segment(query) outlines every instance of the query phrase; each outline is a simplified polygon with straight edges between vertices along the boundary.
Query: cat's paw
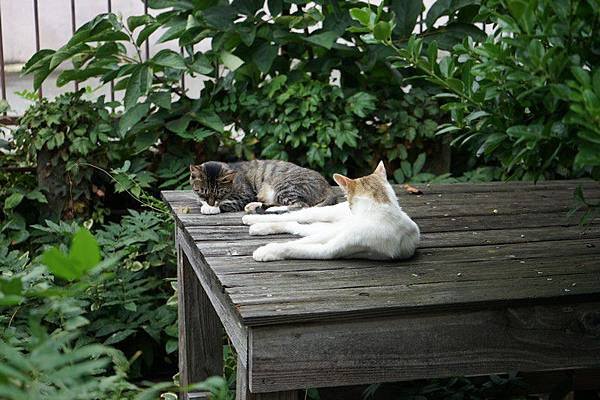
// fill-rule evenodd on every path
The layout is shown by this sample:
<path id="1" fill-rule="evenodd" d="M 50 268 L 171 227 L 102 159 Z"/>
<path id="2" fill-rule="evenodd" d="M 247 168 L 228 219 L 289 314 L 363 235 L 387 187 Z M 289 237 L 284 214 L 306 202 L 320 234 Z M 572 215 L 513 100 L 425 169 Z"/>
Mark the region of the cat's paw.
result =
<path id="1" fill-rule="evenodd" d="M 217 207 L 211 206 L 205 203 L 204 203 L 201 208 L 200 210 L 201 214 L 210 215 L 218 214 L 221 212 L 220 211 L 219 207 Z"/>
<path id="2" fill-rule="evenodd" d="M 262 212 L 263 204 L 262 202 L 250 202 L 244 207 L 244 211 L 249 214 L 256 214 L 260 209 Z"/>
<path id="3" fill-rule="evenodd" d="M 255 236 L 259 236 L 275 234 L 281 232 L 281 227 L 274 223 L 257 223 L 250 226 L 249 231 L 249 235 Z"/>
<path id="4" fill-rule="evenodd" d="M 271 243 L 260 247 L 256 249 L 253 253 L 253 258 L 255 261 L 264 262 L 280 260 L 284 259 L 283 251 L 283 247 L 278 243 Z"/>
<path id="5" fill-rule="evenodd" d="M 246 225 L 252 225 L 260 222 L 262 216 L 253 214 L 247 214 L 249 215 L 244 215 L 242 218 L 242 223 Z"/>

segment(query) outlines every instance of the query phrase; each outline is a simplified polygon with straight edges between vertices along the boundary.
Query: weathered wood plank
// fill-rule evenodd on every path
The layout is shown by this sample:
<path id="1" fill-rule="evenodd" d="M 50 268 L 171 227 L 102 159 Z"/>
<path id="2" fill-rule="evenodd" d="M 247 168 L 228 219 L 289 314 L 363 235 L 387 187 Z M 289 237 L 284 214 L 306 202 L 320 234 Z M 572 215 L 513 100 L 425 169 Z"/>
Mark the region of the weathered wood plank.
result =
<path id="1" fill-rule="evenodd" d="M 417 258 L 434 251 L 442 251 L 447 248 L 455 249 L 460 252 L 475 253 L 479 251 L 485 251 L 489 254 L 494 253 L 487 250 L 501 245 L 505 248 L 516 247 L 520 244 L 534 246 L 535 250 L 542 246 L 547 246 L 541 251 L 547 251 L 547 247 L 554 247 L 555 242 L 558 246 L 562 242 L 568 241 L 583 248 L 592 248 L 587 245 L 594 245 L 595 241 L 599 236 L 598 225 L 594 225 L 583 235 L 578 238 L 576 233 L 570 232 L 566 229 L 564 235 L 558 229 L 548 241 L 531 233 L 530 237 L 521 237 L 521 234 L 526 235 L 528 230 L 518 230 L 503 236 L 503 231 L 477 231 L 458 234 L 447 234 L 431 235 L 425 234 L 423 239 L 419 244 L 417 252 Z M 252 237 L 246 240 L 222 241 L 200 241 L 195 244 L 205 257 L 219 257 L 248 256 L 259 246 L 272 242 L 285 242 L 293 238 L 280 235 L 266 237 Z M 480 249 L 474 249 L 470 247 L 480 247 Z M 550 248 L 550 253 L 554 252 Z M 524 232 L 519 234 L 516 232 Z"/>
<path id="2" fill-rule="evenodd" d="M 522 229 L 548 227 L 563 227 L 578 226 L 582 213 L 577 213 L 570 218 L 566 213 L 543 213 L 541 214 L 521 214 L 503 216 L 499 218 L 487 216 L 466 216 L 458 217 L 454 216 L 431 218 L 414 218 L 423 233 L 473 231 L 511 229 Z M 186 230 L 197 240 L 226 240 L 228 234 L 235 233 L 248 233 L 248 226 L 241 225 L 241 216 L 237 223 L 229 225 L 219 225 L 217 229 L 215 225 L 204 225 L 186 226 Z M 589 222 L 595 224 L 600 223 L 600 216 Z"/>
<path id="3" fill-rule="evenodd" d="M 240 318 L 233 305 L 230 298 L 223 293 L 222 287 L 214 273 L 210 268 L 199 251 L 189 236 L 185 231 L 178 230 L 177 238 L 177 242 L 189 260 L 195 276 L 187 276 L 183 278 L 187 281 L 196 281 L 200 283 L 204 291 L 207 295 L 228 336 L 230 337 L 233 345 L 242 359 L 247 359 L 247 327 L 243 325 Z"/>
<path id="4" fill-rule="evenodd" d="M 525 228 L 498 230 L 476 230 L 459 232 L 436 232 L 430 233 L 423 230 L 421 237 L 420 249 L 447 247 L 458 247 L 520 243 L 579 239 L 586 240 L 600 237 L 600 224 L 595 225 L 559 227 Z M 205 256 L 218 256 L 217 249 L 223 249 L 220 254 L 229 256 L 234 251 L 239 253 L 239 246 L 243 244 L 251 248 L 273 241 L 282 241 L 293 240 L 299 237 L 292 235 L 272 235 L 265 237 L 249 236 L 247 227 L 230 227 L 229 229 L 191 228 L 188 231 Z"/>
<path id="5" fill-rule="evenodd" d="M 368 285 L 330 290 L 313 290 L 307 289 L 292 291 L 286 294 L 254 294 L 230 295 L 246 325 L 252 325 L 334 318 L 351 318 L 379 315 L 401 314 L 430 311 L 493 308 L 513 305 L 536 304 L 547 302 L 565 302 L 572 298 L 600 298 L 600 274 L 595 272 L 587 274 L 565 275 L 553 276 L 551 281 L 544 277 L 534 278 L 504 279 L 488 281 L 468 281 L 399 285 L 377 287 Z"/>
<path id="6" fill-rule="evenodd" d="M 291 390 L 267 393 L 254 393 L 250 392 L 247 367 L 238 359 L 236 377 L 236 400 L 299 400 L 299 392 L 296 390 Z"/>
<path id="7" fill-rule="evenodd" d="M 550 212 L 565 212 L 574 205 L 572 191 L 577 185 L 570 181 L 565 181 L 542 186 L 536 185 L 521 185 L 509 184 L 510 187 L 516 186 L 517 194 L 514 190 L 508 191 L 500 190 L 508 185 L 485 185 L 485 190 L 472 192 L 445 188 L 445 186 L 432 186 L 429 190 L 436 189 L 421 196 L 407 195 L 402 188 L 395 186 L 400 198 L 401 203 L 413 218 L 426 218 L 450 216 L 456 217 L 474 215 L 481 216 L 492 215 L 496 216 Z M 206 216 L 200 215 L 195 196 L 191 191 L 179 191 L 175 192 L 164 192 L 163 196 L 168 200 L 172 209 L 186 226 L 209 225 L 235 225 L 240 224 L 241 213 L 228 213 L 215 216 Z M 592 199 L 600 198 L 600 184 L 588 181 L 586 185 L 588 197 Z M 498 191 L 492 191 L 494 187 L 498 187 Z M 480 185 L 467 185 L 466 188 Z"/>
<path id="8" fill-rule="evenodd" d="M 419 203 L 404 203 L 403 208 L 410 216 L 416 219 L 422 218 L 474 216 L 488 216 L 498 218 L 507 215 L 547 213 L 553 212 L 560 213 L 566 213 L 574 206 L 574 201 L 555 199 L 551 201 L 529 198 L 525 200 L 509 199 L 497 199 L 493 201 L 485 202 L 467 199 L 462 203 L 446 197 L 443 202 L 439 199 L 429 201 L 423 200 Z M 187 209 L 189 213 L 177 213 L 178 218 L 187 226 L 223 224 L 230 225 L 240 225 L 243 213 L 226 213 L 210 216 L 200 215 L 198 207 L 185 206 L 179 210 Z"/>
<path id="9" fill-rule="evenodd" d="M 420 190 L 426 195 L 431 194 L 460 193 L 491 193 L 518 192 L 529 193 L 539 191 L 552 191 L 573 192 L 578 186 L 582 187 L 584 191 L 596 191 L 600 189 L 600 184 L 593 180 L 583 179 L 581 180 L 562 180 L 540 182 L 536 183 L 524 181 L 506 182 L 454 183 L 456 184 L 412 184 L 412 186 Z M 161 192 L 166 202 L 175 202 L 191 198 L 195 199 L 191 190 L 171 190 Z M 407 194 L 406 190 L 400 185 L 392 185 L 396 193 L 400 195 Z M 332 188 L 341 196 L 343 195 L 342 191 L 336 186 Z"/>
<path id="10" fill-rule="evenodd" d="M 464 375 L 476 375 L 518 371 L 530 371 L 592 367 L 600 365 L 600 302 L 593 303 L 537 306 L 477 311 L 459 311 L 451 313 L 399 316 L 384 318 L 368 318 L 350 321 L 337 321 L 251 328 L 249 371 L 250 387 L 255 391 L 356 384 Z"/>
<path id="11" fill-rule="evenodd" d="M 583 257 L 565 257 L 535 260 L 506 262 L 501 264 L 497 262 L 463 263 L 456 264 L 448 263 L 396 265 L 363 262 L 354 264 L 354 268 L 329 268 L 308 270 L 274 271 L 265 272 L 249 271 L 233 274 L 220 274 L 219 278 L 223 286 L 229 294 L 252 294 L 263 295 L 286 294 L 299 290 L 331 290 L 364 286 L 373 286 L 377 287 L 449 282 L 474 282 L 499 279 L 540 278 L 546 279 L 561 275 L 572 275 L 598 273 L 600 277 L 600 253 Z M 571 265 L 568 269 L 564 265 Z"/>
<path id="12" fill-rule="evenodd" d="M 181 387 L 185 387 L 191 384 L 202 381 L 211 376 L 223 374 L 222 339 L 222 327 L 218 317 L 211 305 L 207 295 L 196 278 L 188 258 L 177 242 L 178 270 L 177 278 L 178 286 L 178 316 L 179 366 Z M 190 397 L 183 391 L 180 397 L 185 400 Z"/>

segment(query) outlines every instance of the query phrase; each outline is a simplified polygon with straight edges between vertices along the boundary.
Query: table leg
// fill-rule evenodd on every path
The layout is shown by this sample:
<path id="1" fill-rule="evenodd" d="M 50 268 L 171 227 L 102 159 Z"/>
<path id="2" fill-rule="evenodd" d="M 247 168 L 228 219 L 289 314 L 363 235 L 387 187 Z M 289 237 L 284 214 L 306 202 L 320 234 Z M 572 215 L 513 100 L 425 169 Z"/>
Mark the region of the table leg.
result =
<path id="1" fill-rule="evenodd" d="M 182 387 L 202 381 L 211 376 L 223 374 L 223 329 L 219 319 L 197 277 L 188 258 L 181 248 L 177 243 L 178 255 L 178 272 L 177 276 L 178 288 L 178 317 L 179 339 L 179 359 L 180 383 Z M 183 400 L 188 400 L 189 396 L 185 392 L 180 395 Z"/>
<path id="2" fill-rule="evenodd" d="M 283 391 L 267 393 L 251 393 L 249 389 L 248 380 L 248 373 L 247 368 L 238 357 L 237 367 L 236 388 L 236 400 L 298 400 L 300 392 L 297 390 Z"/>

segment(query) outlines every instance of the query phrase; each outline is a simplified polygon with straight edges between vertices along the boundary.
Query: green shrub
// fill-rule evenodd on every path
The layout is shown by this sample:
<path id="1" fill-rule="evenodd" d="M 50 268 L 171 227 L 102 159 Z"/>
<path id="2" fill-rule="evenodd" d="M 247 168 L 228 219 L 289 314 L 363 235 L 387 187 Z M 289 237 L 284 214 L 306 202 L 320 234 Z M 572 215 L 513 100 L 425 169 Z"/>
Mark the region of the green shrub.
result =
<path id="1" fill-rule="evenodd" d="M 352 104 L 362 107 L 361 103 L 371 105 L 382 91 L 399 98 L 407 82 L 393 70 L 386 58 L 390 53 L 385 47 L 371 41 L 365 46 L 360 38 L 362 32 L 348 14 L 350 8 L 368 2 L 286 1 L 268 1 L 269 18 L 261 2 L 237 1 L 230 3 L 149 1 L 149 7 L 160 11 L 156 17 L 148 15 L 134 16 L 123 22 L 114 14 L 101 14 L 79 28 L 71 40 L 58 50 L 41 49 L 24 67 L 24 72 L 33 74 L 36 88 L 64 61 L 71 61 L 73 66 L 60 73 L 57 84 L 63 85 L 71 81 L 82 82 L 91 77 L 98 77 L 104 83 L 115 80 L 115 89 L 124 91 L 124 111 L 119 119 L 117 133 L 123 139 L 132 142 L 138 156 L 150 149 L 153 153 L 142 162 L 131 159 L 132 165 L 151 164 L 152 175 L 160 187 L 181 187 L 186 184 L 187 164 L 195 160 L 226 159 L 233 153 L 248 158 L 263 156 L 285 158 L 316 168 L 328 174 L 334 170 L 344 172 L 343 162 L 352 160 L 346 169 L 359 173 L 369 169 L 378 161 L 366 156 L 363 148 L 355 146 L 356 138 L 376 135 L 381 127 L 376 121 L 368 127 L 367 112 L 387 109 L 382 100 L 375 102 L 374 110 L 352 111 Z M 461 20 L 426 29 L 422 35 L 451 47 L 462 34 L 483 35 L 473 23 L 477 2 L 467 1 L 452 9 L 438 7 L 437 18 L 459 12 Z M 399 40 L 406 40 L 414 29 L 423 7 L 422 1 L 384 0 L 385 16 L 392 16 L 397 24 L 392 34 Z M 280 85 L 277 106 L 269 111 L 265 104 L 260 115 L 251 109 L 241 122 L 230 116 L 227 100 L 234 93 L 248 93 L 247 101 L 256 98 L 264 104 L 265 85 Z M 419 175 L 424 162 L 424 150 L 404 157 L 404 150 L 388 144 L 381 144 L 381 158 L 392 156 L 398 181 L 409 179 L 425 180 L 431 175 Z M 441 116 L 437 110 L 433 119 L 411 112 L 412 104 L 404 109 L 414 120 L 399 112 L 391 135 L 396 137 L 400 124 L 409 125 L 404 135 L 407 141 L 435 141 L 429 132 Z M 286 119 L 287 127 L 274 127 L 273 113 L 302 106 L 302 97 L 308 94 L 317 94 L 309 121 L 301 121 L 303 131 L 296 130 L 279 144 L 287 128 L 294 128 L 300 122 Z M 163 49 L 148 59 L 143 58 L 141 49 L 151 33 L 162 30 L 159 42 L 178 44 L 183 54 Z M 208 78 L 198 98 L 191 98 L 179 81 L 183 76 Z M 241 124 L 246 133 L 250 133 L 252 126 L 257 128 L 254 142 L 239 145 L 226 126 L 232 123 Z M 335 116 L 330 110 L 341 96 L 349 102 Z M 212 39 L 210 49 L 203 51 L 193 46 L 208 38 Z M 136 49 L 133 56 L 128 55 L 125 43 Z M 337 89 L 329 83 L 332 76 L 338 76 Z M 303 141 L 318 138 L 314 145 L 306 146 Z M 412 81 L 413 87 L 423 87 L 423 81 Z M 220 101 L 220 111 L 212 106 Z"/>
<path id="2" fill-rule="evenodd" d="M 600 11 L 600 3 L 593 1 L 580 2 L 539 0 L 534 1 L 514 0 L 490 0 L 485 2 L 479 13 L 494 22 L 495 30 L 482 44 L 467 39 L 453 47 L 451 53 L 440 60 L 436 42 L 431 42 L 426 47 L 423 39 L 413 38 L 404 46 L 397 45 L 391 36 L 391 24 L 383 20 L 375 23 L 388 28 L 380 29 L 377 39 L 396 50 L 396 66 L 416 68 L 425 78 L 447 92 L 442 95 L 451 100 L 443 107 L 450 111 L 453 123 L 440 127 L 439 134 L 453 134 L 454 142 L 468 146 L 472 152 L 492 163 L 497 162 L 503 167 L 503 178 L 524 179 L 570 178 L 586 175 L 598 178 L 600 174 L 600 71 L 598 67 L 599 57 L 596 50 L 600 45 L 600 27 L 597 22 Z M 375 21 L 379 17 L 370 10 Z M 365 24 L 365 30 L 375 30 Z"/>
<path id="3" fill-rule="evenodd" d="M 120 159 L 125 146 L 121 144 L 117 144 L 113 120 L 103 97 L 91 102 L 82 99 L 83 91 L 61 95 L 52 101 L 45 99 L 39 100 L 26 111 L 13 133 L 17 152 L 26 155 L 30 164 L 36 166 L 37 187 L 45 195 L 48 205 L 42 209 L 40 217 L 57 219 L 61 217 L 69 219 L 76 217 L 94 215 L 93 210 L 106 191 L 99 182 L 93 180 L 94 171 L 90 164 L 104 168 Z M 102 213 L 96 212 L 96 217 L 101 219 Z"/>

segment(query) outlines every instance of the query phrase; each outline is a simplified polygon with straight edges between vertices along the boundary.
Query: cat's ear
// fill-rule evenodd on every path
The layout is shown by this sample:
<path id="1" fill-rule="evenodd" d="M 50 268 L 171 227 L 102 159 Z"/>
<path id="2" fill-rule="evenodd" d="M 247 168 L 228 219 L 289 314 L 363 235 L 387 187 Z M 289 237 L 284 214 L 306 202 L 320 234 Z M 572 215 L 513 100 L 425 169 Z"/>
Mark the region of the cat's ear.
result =
<path id="1" fill-rule="evenodd" d="M 340 174 L 334 174 L 333 177 L 334 181 L 341 187 L 344 189 L 347 189 L 347 187 L 352 179 L 348 178 L 347 177 Z"/>
<path id="2" fill-rule="evenodd" d="M 189 168 L 190 172 L 193 176 L 197 176 L 200 175 L 201 171 L 201 167 L 200 165 L 196 165 L 190 164 Z"/>
<path id="3" fill-rule="evenodd" d="M 232 183 L 234 180 L 236 175 L 236 171 L 234 170 L 228 170 L 223 172 L 219 179 L 222 183 L 227 183 L 225 184 Z"/>
<path id="4" fill-rule="evenodd" d="M 384 178 L 385 180 L 387 177 L 387 175 L 383 161 L 380 161 L 378 165 L 374 171 L 373 174 L 378 175 Z"/>

